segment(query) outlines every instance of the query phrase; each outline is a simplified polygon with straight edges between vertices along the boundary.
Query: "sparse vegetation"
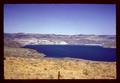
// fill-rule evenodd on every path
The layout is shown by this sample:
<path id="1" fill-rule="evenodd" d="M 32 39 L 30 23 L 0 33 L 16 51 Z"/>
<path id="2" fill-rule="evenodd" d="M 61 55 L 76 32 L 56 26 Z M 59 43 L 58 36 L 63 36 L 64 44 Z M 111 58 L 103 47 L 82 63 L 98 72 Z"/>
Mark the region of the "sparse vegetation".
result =
<path id="1" fill-rule="evenodd" d="M 88 71 L 85 69 L 84 68 L 83 73 L 84 75 L 88 75 Z"/>
<path id="2" fill-rule="evenodd" d="M 60 73 L 59 78 L 60 79 L 92 79 L 115 79 L 116 77 L 116 62 L 96 62 L 80 60 L 79 61 L 67 59 L 62 59 L 44 58 L 38 58 L 38 59 L 18 57 L 8 57 L 7 55 L 6 60 L 4 60 L 4 75 L 5 79 L 58 79 L 58 72 Z M 60 62 L 61 64 L 57 64 Z M 77 63 L 77 65 L 74 64 Z M 71 65 L 68 64 L 70 63 Z M 62 66 L 60 65 L 62 64 Z M 94 67 L 93 65 L 94 63 Z"/>
<path id="3" fill-rule="evenodd" d="M 4 78 L 7 79 L 58 79 L 59 76 L 59 79 L 115 79 L 116 77 L 116 62 L 104 62 L 94 61 L 84 60 L 68 58 L 52 58 L 42 57 L 45 56 L 45 55 L 36 51 L 31 49 L 10 47 L 4 47 Z"/>

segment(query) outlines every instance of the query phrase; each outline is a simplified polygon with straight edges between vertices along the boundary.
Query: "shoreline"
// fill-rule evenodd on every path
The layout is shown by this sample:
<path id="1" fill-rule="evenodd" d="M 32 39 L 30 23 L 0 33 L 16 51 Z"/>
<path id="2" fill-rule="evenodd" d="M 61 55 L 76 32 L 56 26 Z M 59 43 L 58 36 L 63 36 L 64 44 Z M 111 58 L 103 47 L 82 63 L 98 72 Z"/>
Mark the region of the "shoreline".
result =
<path id="1" fill-rule="evenodd" d="M 96 45 L 92 44 L 86 44 L 88 45 L 84 44 L 28 44 L 21 46 L 23 47 L 29 45 L 52 45 L 50 46 L 54 45 L 58 46 L 56 45 L 61 46 L 96 46 L 104 48 L 112 48 L 116 49 L 116 47 L 109 47 L 102 45 L 98 45 L 94 44 Z"/>
<path id="2" fill-rule="evenodd" d="M 5 78 L 3 79 L 58 79 L 58 73 L 59 71 L 61 75 L 60 79 L 116 79 L 116 62 L 108 62 L 94 61 L 81 59 L 69 58 L 68 57 L 64 58 L 54 58 L 38 56 L 41 55 L 41 54 L 35 51 L 34 51 L 35 53 L 30 55 L 26 55 L 32 53 L 33 50 L 28 50 L 28 48 L 5 48 L 4 47 L 4 52 L 6 52 L 8 50 L 8 53 L 4 53 L 4 76 Z M 20 51 L 20 55 L 19 53 Z M 15 57 L 14 55 L 15 53 Z M 6 55 L 7 54 L 9 55 Z M 23 54 L 25 55 L 22 55 Z M 37 57 L 34 57 L 35 56 Z"/>
<path id="3" fill-rule="evenodd" d="M 99 62 L 116 62 L 116 60 L 110 61 L 109 60 L 91 60 L 91 59 L 84 59 L 84 58 L 75 58 L 75 57 L 69 57 L 69 56 L 66 56 L 66 57 L 50 57 L 43 53 L 45 55 L 44 57 L 46 58 L 58 58 L 58 59 L 67 59 L 68 58 L 68 59 L 76 59 L 76 60 L 99 61 Z M 55 46 L 89 46 L 89 45 L 55 45 Z M 42 53 L 38 51 L 36 49 L 33 49 L 33 50 L 36 50 L 38 53 Z M 102 47 L 103 49 L 104 47 L 101 46 L 98 46 L 98 47 Z M 48 45 L 48 46 L 53 46 L 53 45 Z M 27 48 L 27 49 L 32 49 L 32 48 Z M 47 45 L 43 45 L 43 46 L 47 46 Z M 115 49 L 115 48 L 111 48 L 111 49 Z M 37 45 L 38 47 L 39 45 Z M 32 46 L 32 45 L 29 45 Z M 34 46 L 34 45 L 33 46 Z M 90 45 L 91 46 L 91 45 Z M 96 46 L 95 47 L 96 47 Z M 24 48 L 24 47 L 23 47 Z M 26 48 L 26 47 L 25 48 Z"/>

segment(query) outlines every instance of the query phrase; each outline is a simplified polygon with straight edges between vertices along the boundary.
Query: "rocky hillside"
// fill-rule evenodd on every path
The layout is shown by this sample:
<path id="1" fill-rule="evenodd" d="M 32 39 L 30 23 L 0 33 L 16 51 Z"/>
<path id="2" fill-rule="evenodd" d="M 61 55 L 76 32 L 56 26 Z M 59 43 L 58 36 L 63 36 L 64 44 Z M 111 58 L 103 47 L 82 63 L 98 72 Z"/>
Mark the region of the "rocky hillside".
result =
<path id="1" fill-rule="evenodd" d="M 14 41 L 10 38 L 4 38 L 4 46 L 9 47 L 21 47 L 22 45 L 16 41 Z"/>
<path id="2" fill-rule="evenodd" d="M 15 48 L 11 47 L 4 47 L 4 57 L 9 56 L 20 57 L 24 57 L 25 59 L 25 57 L 29 58 L 27 57 L 32 58 L 40 58 L 46 56 L 44 54 L 40 53 L 39 54 L 36 50 L 24 48 L 17 48 L 13 47 Z"/>

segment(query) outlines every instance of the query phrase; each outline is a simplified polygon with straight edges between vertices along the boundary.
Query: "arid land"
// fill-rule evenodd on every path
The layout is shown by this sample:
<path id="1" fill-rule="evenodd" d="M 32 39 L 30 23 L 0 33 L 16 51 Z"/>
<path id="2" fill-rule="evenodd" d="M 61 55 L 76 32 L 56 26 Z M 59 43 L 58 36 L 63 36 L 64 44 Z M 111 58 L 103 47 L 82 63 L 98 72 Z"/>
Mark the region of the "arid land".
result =
<path id="1" fill-rule="evenodd" d="M 4 48 L 7 49 L 7 53 L 10 49 L 10 52 L 16 50 L 17 50 L 17 55 L 18 56 L 11 54 L 16 52 L 14 52 L 10 53 L 6 55 L 5 54 L 4 67 L 4 78 L 7 79 L 59 79 L 57 78 L 62 79 L 116 79 L 116 62 L 106 62 L 92 61 L 79 59 L 65 58 L 59 58 L 61 59 L 53 58 L 49 58 L 43 57 L 43 54 L 34 53 L 34 55 L 39 55 L 39 57 L 35 56 L 33 57 L 31 52 L 31 56 L 30 54 L 31 50 L 30 52 L 27 48 L 26 50 L 22 48 Z M 25 56 L 26 55 L 25 57 L 21 55 L 22 53 L 23 52 Z M 58 72 L 60 72 L 60 76 L 58 78 Z M 20 51 L 18 51 L 19 49 Z M 18 53 L 20 52 L 20 54 Z M 29 56 L 28 54 L 29 52 Z M 41 58 L 40 56 L 41 54 Z"/>
<path id="2" fill-rule="evenodd" d="M 32 44 L 36 42 L 34 39 L 32 41 L 29 37 L 29 39 L 30 40 L 25 40 L 27 36 L 19 34 L 19 37 L 17 33 L 17 35 L 13 35 L 7 34 L 7 38 L 5 35 L 4 44 L 4 79 L 116 79 L 116 62 L 112 62 L 94 61 L 80 59 L 70 58 L 51 58 L 43 57 L 47 55 L 42 54 L 44 53 L 39 53 L 36 51 L 32 49 L 25 48 L 21 48 L 21 47 L 23 43 L 25 44 L 29 41 L 29 44 Z M 93 42 L 98 42 L 99 40 L 105 43 L 106 46 L 108 47 L 115 47 L 115 44 L 114 37 L 110 36 L 109 39 L 111 40 L 106 39 L 106 41 L 103 37 L 103 39 L 99 38 Z M 52 42 L 55 41 L 56 37 L 53 38 L 54 35 L 53 34 L 51 39 L 49 38 L 47 41 L 46 39 L 47 43 L 52 44 L 50 43 Z M 43 41 L 45 45 L 45 36 L 41 35 L 44 37 L 44 41 L 40 38 L 38 39 L 42 41 L 37 41 L 38 43 L 43 43 Z M 89 43 L 93 41 L 93 37 L 91 41 L 91 39 L 87 39 L 86 43 L 89 42 Z M 72 41 L 71 44 L 77 41 L 79 42 L 79 41 L 83 39 L 78 38 L 79 40 Z M 63 36 L 61 39 L 65 40 L 64 41 L 69 41 L 69 39 L 67 40 L 63 39 Z M 39 37 L 36 35 L 32 35 L 32 38 L 34 36 Z M 57 41 L 57 45 L 58 44 L 61 42 Z M 65 44 L 65 42 L 62 42 L 62 44 Z M 48 40 L 50 40 L 51 42 L 48 42 Z M 107 46 L 107 43 L 105 42 L 109 42 Z M 48 34 L 46 37 L 49 36 Z M 109 41 L 113 40 L 112 41 L 112 42 Z M 77 37 L 76 35 L 76 37 L 75 40 Z M 69 43 L 71 42 L 66 42 Z M 40 35 L 38 36 L 40 37 Z M 59 37 L 58 39 L 60 39 Z M 23 39 L 21 40 L 19 39 Z M 24 42 L 23 40 L 24 39 Z"/>

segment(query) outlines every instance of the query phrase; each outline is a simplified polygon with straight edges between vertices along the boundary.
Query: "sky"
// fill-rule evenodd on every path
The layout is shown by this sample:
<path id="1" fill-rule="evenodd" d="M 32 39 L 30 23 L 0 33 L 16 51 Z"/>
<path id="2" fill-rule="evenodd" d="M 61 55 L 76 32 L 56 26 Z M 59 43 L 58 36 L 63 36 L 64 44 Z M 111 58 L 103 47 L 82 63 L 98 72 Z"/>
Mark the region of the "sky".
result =
<path id="1" fill-rule="evenodd" d="M 105 35 L 115 35 L 116 33 L 116 5 L 114 4 L 4 4 L 4 33 L 31 33 L 50 34 L 62 34 L 67 35 L 84 34 Z"/>

